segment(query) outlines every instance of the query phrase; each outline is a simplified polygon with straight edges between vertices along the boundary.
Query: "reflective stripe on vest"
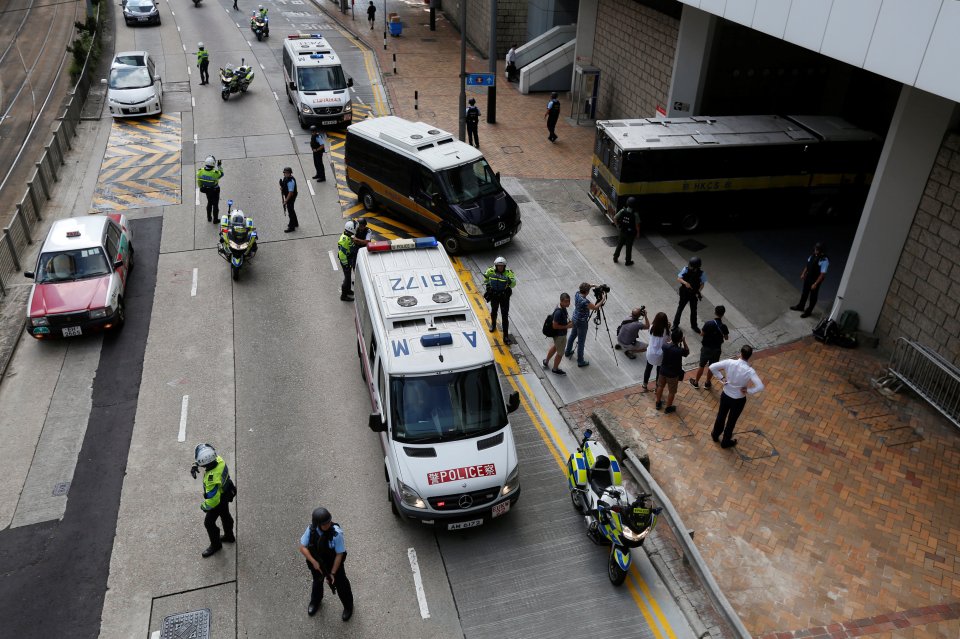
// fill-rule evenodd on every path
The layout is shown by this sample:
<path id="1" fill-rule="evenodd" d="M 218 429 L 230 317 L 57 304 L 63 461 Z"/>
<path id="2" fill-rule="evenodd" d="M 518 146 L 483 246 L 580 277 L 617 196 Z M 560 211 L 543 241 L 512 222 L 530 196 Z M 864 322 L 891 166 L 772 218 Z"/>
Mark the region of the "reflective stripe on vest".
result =
<path id="1" fill-rule="evenodd" d="M 340 236 L 338 243 L 338 258 L 342 265 L 348 265 L 349 257 L 353 244 L 352 238 L 348 236 L 345 233 Z"/>

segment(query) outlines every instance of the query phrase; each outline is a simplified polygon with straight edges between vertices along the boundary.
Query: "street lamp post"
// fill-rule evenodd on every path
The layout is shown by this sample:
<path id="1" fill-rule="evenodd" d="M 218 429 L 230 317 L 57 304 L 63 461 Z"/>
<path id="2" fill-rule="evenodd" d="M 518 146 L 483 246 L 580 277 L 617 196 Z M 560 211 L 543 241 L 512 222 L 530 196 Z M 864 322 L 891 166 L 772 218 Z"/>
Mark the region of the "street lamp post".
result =
<path id="1" fill-rule="evenodd" d="M 496 122 L 496 94 L 497 72 L 497 40 L 496 31 L 497 9 L 497 0 L 490 0 L 490 27 L 489 60 L 489 71 L 494 75 L 494 82 L 488 89 L 487 117 L 486 121 L 492 124 Z"/>
<path id="2" fill-rule="evenodd" d="M 465 88 L 466 74 L 466 0 L 459 0 L 460 4 L 460 26 L 461 32 L 460 63 L 460 83 L 459 108 L 459 137 L 460 141 L 465 141 L 466 133 L 465 110 L 466 112 L 466 92 Z"/>

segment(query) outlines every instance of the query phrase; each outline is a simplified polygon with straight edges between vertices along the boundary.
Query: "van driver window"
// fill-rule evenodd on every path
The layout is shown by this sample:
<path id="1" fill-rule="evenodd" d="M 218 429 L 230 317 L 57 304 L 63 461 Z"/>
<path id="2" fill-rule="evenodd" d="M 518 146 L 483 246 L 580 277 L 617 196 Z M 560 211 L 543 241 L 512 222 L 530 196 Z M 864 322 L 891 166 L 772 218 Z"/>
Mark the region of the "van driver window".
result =
<path id="1" fill-rule="evenodd" d="M 432 173 L 421 167 L 418 172 L 417 179 L 417 188 L 419 192 L 426 196 L 427 200 L 432 200 L 439 192 L 433 177 Z"/>

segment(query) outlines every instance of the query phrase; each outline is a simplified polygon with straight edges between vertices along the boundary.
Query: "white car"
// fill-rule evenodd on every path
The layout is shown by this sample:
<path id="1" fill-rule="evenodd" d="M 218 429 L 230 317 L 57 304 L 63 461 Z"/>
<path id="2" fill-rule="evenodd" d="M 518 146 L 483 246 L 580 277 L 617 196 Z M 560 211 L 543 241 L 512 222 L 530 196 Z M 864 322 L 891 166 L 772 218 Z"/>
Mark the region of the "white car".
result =
<path id="1" fill-rule="evenodd" d="M 111 67 L 109 79 L 102 79 L 100 83 L 108 85 L 107 102 L 112 117 L 127 117 L 158 114 L 162 112 L 162 81 L 156 70 L 153 60 L 146 51 L 118 52 Z"/>

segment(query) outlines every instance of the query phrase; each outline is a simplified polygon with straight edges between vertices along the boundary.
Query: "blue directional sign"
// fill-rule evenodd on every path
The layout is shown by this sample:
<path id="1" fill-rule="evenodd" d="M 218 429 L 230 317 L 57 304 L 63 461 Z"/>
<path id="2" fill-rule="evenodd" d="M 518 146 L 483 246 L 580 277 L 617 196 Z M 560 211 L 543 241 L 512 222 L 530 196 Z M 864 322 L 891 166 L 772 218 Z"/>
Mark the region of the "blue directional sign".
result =
<path id="1" fill-rule="evenodd" d="M 491 73 L 470 73 L 466 75 L 466 84 L 469 86 L 484 86 L 489 87 L 495 85 L 495 74 Z"/>

